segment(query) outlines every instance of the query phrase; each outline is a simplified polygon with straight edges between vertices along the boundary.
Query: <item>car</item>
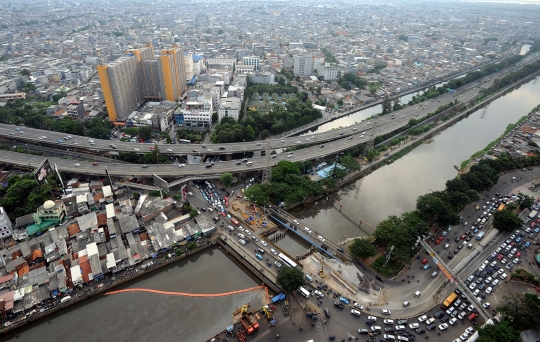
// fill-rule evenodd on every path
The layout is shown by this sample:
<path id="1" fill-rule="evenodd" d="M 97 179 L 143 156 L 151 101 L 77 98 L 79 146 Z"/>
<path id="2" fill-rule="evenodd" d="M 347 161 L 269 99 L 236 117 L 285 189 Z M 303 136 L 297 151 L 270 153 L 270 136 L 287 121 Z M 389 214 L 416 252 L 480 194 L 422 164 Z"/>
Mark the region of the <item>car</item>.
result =
<path id="1" fill-rule="evenodd" d="M 400 325 L 408 324 L 407 323 L 407 319 L 400 319 L 396 322 Z"/>
<path id="2" fill-rule="evenodd" d="M 260 241 L 261 245 L 265 246 L 265 247 L 269 245 L 264 241 L 262 240 Z"/>
<path id="3" fill-rule="evenodd" d="M 502 280 L 506 279 L 508 275 L 506 274 L 508 273 L 504 273 L 500 275 L 500 279 Z"/>
<path id="4" fill-rule="evenodd" d="M 507 263 L 507 261 L 505 258 L 501 260 L 501 262 L 503 265 Z"/>
<path id="5" fill-rule="evenodd" d="M 426 259 L 425 257 L 421 262 L 421 264 L 426 264 L 428 261 L 427 257 Z"/>
<path id="6" fill-rule="evenodd" d="M 341 303 L 337 302 L 334 302 L 334 306 L 341 308 L 339 309 L 344 309 L 345 306 Z"/>
<path id="7" fill-rule="evenodd" d="M 354 307 L 360 310 L 363 310 L 363 306 L 360 304 L 356 302 L 354 302 L 353 305 Z"/>
<path id="8" fill-rule="evenodd" d="M 438 318 L 444 315 L 444 312 L 443 311 L 439 311 L 435 313 L 434 316 L 436 318 Z"/>
<path id="9" fill-rule="evenodd" d="M 504 257 L 504 255 L 503 254 L 499 254 L 497 257 L 497 258 L 500 262 Z"/>
<path id="10" fill-rule="evenodd" d="M 474 290 L 476 287 L 476 283 L 472 283 L 469 287 L 470 290 Z"/>
<path id="11" fill-rule="evenodd" d="M 460 337 L 461 341 L 467 341 L 469 338 L 469 334 L 467 333 L 463 333 Z"/>
<path id="12" fill-rule="evenodd" d="M 278 255 L 278 254 L 274 249 L 270 249 L 271 253 L 274 255 Z"/>
<path id="13" fill-rule="evenodd" d="M 381 312 L 381 314 L 386 315 L 390 315 L 391 313 L 391 311 L 386 309 L 382 309 Z"/>
<path id="14" fill-rule="evenodd" d="M 418 321 L 421 323 L 427 320 L 428 319 L 427 315 L 423 315 L 419 317 L 418 316 Z"/>
<path id="15" fill-rule="evenodd" d="M 450 308 L 447 309 L 449 310 L 446 310 L 446 314 L 450 315 L 455 309 L 454 307 L 450 307 Z"/>
<path id="16" fill-rule="evenodd" d="M 482 304 L 483 307 L 487 309 L 488 308 L 490 307 L 490 303 L 488 302 L 486 302 Z"/>
<path id="17" fill-rule="evenodd" d="M 461 235 L 460 239 L 461 238 L 463 240 L 465 240 L 467 236 L 465 234 Z"/>
<path id="18" fill-rule="evenodd" d="M 423 269 L 426 270 L 430 268 L 431 267 L 430 264 L 425 264 L 427 265 L 424 265 Z"/>
<path id="19" fill-rule="evenodd" d="M 390 319 L 385 319 L 383 320 L 384 324 L 391 325 L 395 324 L 394 323 L 394 320 Z"/>
<path id="20" fill-rule="evenodd" d="M 75 163 L 74 166 L 79 167 L 80 165 L 80 163 Z"/>
<path id="21" fill-rule="evenodd" d="M 404 301 L 402 305 L 404 307 L 406 307 L 410 305 L 410 301 L 406 300 L 408 301 Z"/>
<path id="22" fill-rule="evenodd" d="M 486 286 L 484 283 L 483 284 L 479 284 L 481 285 L 478 287 L 478 290 L 482 291 Z"/>
<path id="23" fill-rule="evenodd" d="M 479 292 L 480 294 L 480 289 L 475 289 L 477 290 L 474 290 L 473 294 L 475 297 L 478 296 Z"/>
<path id="24" fill-rule="evenodd" d="M 518 264 L 520 261 L 520 259 L 519 258 L 515 258 L 513 261 L 514 264 Z"/>
<path id="25" fill-rule="evenodd" d="M 427 326 L 427 330 L 430 331 L 436 328 L 438 326 L 435 324 L 431 324 Z"/>
<path id="26" fill-rule="evenodd" d="M 448 323 L 451 325 L 453 325 L 457 322 L 457 318 L 453 317 Z"/>
<path id="27" fill-rule="evenodd" d="M 467 314 L 465 311 L 463 311 L 458 315 L 458 319 L 463 320 L 464 318 Z"/>
<path id="28" fill-rule="evenodd" d="M 493 288 L 491 287 L 489 287 L 485 290 L 486 294 L 490 294 L 493 290 Z"/>
<path id="29" fill-rule="evenodd" d="M 98 165 L 98 162 L 92 162 L 94 163 L 91 165 L 96 166 Z"/>
<path id="30" fill-rule="evenodd" d="M 497 271 L 499 275 L 502 275 L 504 272 L 504 270 L 502 269 L 500 269 Z"/>
<path id="31" fill-rule="evenodd" d="M 417 328 L 416 330 L 415 328 L 415 332 L 418 334 L 421 334 L 425 332 L 425 330 L 421 328 Z"/>
<path id="32" fill-rule="evenodd" d="M 474 332 L 474 328 L 473 327 L 470 327 L 466 328 L 465 332 L 469 334 L 472 334 Z"/>
<path id="33" fill-rule="evenodd" d="M 492 283 L 491 284 L 492 287 L 496 286 L 499 282 L 499 279 L 494 279 Z"/>
<path id="34" fill-rule="evenodd" d="M 263 258 L 260 254 L 256 254 L 257 259 L 262 260 Z"/>
<path id="35" fill-rule="evenodd" d="M 343 303 L 347 305 L 351 302 L 346 298 L 342 297 L 341 297 L 338 299 Z"/>
<path id="36" fill-rule="evenodd" d="M 373 316 L 367 316 L 367 320 L 371 322 L 375 322 L 377 321 L 377 317 Z"/>
<path id="37" fill-rule="evenodd" d="M 448 328 L 448 324 L 444 323 L 443 323 L 438 326 L 439 330 L 441 330 L 442 331 L 447 329 Z"/>
<path id="38" fill-rule="evenodd" d="M 448 316 L 444 316 L 441 318 L 441 322 L 446 323 L 449 319 L 449 317 Z"/>
<path id="39" fill-rule="evenodd" d="M 409 327 L 411 330 L 419 328 L 419 323 L 413 323 L 409 324 Z"/>
<path id="40" fill-rule="evenodd" d="M 493 279 L 491 278 L 493 277 L 489 277 L 485 279 L 485 283 L 491 283 Z"/>

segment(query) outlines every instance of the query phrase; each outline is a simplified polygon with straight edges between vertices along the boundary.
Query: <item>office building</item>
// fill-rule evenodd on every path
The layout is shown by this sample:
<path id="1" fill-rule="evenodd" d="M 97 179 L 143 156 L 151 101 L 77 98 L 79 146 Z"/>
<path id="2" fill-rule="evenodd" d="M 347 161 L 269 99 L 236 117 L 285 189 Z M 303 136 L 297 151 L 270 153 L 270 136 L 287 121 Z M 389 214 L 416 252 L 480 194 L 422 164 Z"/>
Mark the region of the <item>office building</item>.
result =
<path id="1" fill-rule="evenodd" d="M 0 207 L 0 238 L 6 238 L 12 235 L 12 224 L 3 207 Z"/>
<path id="2" fill-rule="evenodd" d="M 305 54 L 303 55 L 297 55 L 293 57 L 294 65 L 294 75 L 297 76 L 309 76 L 312 74 L 313 70 L 313 58 L 311 54 Z"/>
<path id="3" fill-rule="evenodd" d="M 182 48 L 175 48 L 173 49 L 163 49 L 161 55 L 158 59 L 159 64 L 160 78 L 161 83 L 163 100 L 174 101 L 178 100 L 186 89 L 186 76 L 184 62 L 184 52 Z"/>
<path id="4" fill-rule="evenodd" d="M 254 66 L 254 70 L 257 71 L 259 71 L 260 70 L 261 62 L 259 57 L 253 56 L 246 56 L 242 58 L 242 64 L 245 65 L 249 65 Z"/>

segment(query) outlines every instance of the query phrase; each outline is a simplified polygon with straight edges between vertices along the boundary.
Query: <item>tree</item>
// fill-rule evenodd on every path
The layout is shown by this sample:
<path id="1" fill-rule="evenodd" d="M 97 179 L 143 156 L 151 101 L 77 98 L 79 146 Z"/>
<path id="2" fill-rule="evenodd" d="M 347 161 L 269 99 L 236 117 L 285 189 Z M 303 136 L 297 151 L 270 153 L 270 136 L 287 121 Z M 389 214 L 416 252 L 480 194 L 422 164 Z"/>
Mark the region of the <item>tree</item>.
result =
<path id="1" fill-rule="evenodd" d="M 511 323 L 508 321 L 504 321 L 497 325 L 485 325 L 478 329 L 479 337 L 478 342 L 496 342 L 519 341 L 520 339 L 520 331 L 513 328 Z"/>
<path id="2" fill-rule="evenodd" d="M 393 111 L 396 111 L 401 109 L 400 99 L 399 97 L 394 100 L 393 109 Z"/>
<path id="3" fill-rule="evenodd" d="M 218 113 L 213 113 L 212 116 L 212 123 L 216 123 L 217 122 L 219 118 Z"/>
<path id="4" fill-rule="evenodd" d="M 151 139 L 152 133 L 152 131 L 150 127 L 146 126 L 143 126 L 139 127 L 139 137 L 144 140 L 148 140 Z"/>
<path id="5" fill-rule="evenodd" d="M 195 217 L 200 213 L 196 210 L 198 209 L 192 208 L 189 212 L 190 217 L 193 218 Z"/>
<path id="6" fill-rule="evenodd" d="M 276 283 L 281 286 L 284 290 L 288 292 L 292 292 L 296 290 L 304 284 L 304 273 L 300 270 L 296 268 L 288 267 L 282 267 L 279 271 L 276 279 Z"/>
<path id="7" fill-rule="evenodd" d="M 266 139 L 270 136 L 270 132 L 267 130 L 263 130 L 260 134 L 260 138 L 264 140 L 265 139 Z"/>
<path id="8" fill-rule="evenodd" d="M 514 212 L 506 208 L 502 210 L 495 212 L 493 216 L 493 223 L 494 227 L 500 231 L 506 231 L 511 232 L 516 230 L 520 228 L 523 222 Z"/>
<path id="9" fill-rule="evenodd" d="M 345 155 L 340 158 L 339 163 L 347 169 L 352 171 L 359 170 L 361 167 L 358 161 L 353 157 L 349 155 Z"/>
<path id="10" fill-rule="evenodd" d="M 190 242 L 187 246 L 188 249 L 190 250 L 194 250 L 197 246 L 196 242 Z"/>
<path id="11" fill-rule="evenodd" d="M 21 75 L 24 76 L 30 76 L 31 74 L 29 70 L 27 69 L 22 69 L 20 72 Z"/>
<path id="12" fill-rule="evenodd" d="M 152 190 L 149 192 L 149 196 L 154 197 L 159 197 L 161 196 L 161 192 L 158 190 Z"/>
<path id="13" fill-rule="evenodd" d="M 337 101 L 337 105 L 342 106 L 343 106 L 343 100 L 342 99 L 338 99 Z"/>
<path id="14" fill-rule="evenodd" d="M 374 256 L 377 254 L 377 250 L 373 244 L 367 239 L 355 238 L 353 242 L 348 248 L 351 254 L 356 257 L 363 259 L 366 259 Z"/>
<path id="15" fill-rule="evenodd" d="M 522 209 L 529 208 L 533 205 L 534 201 L 534 197 L 522 194 L 519 195 L 523 197 L 518 201 L 520 202 L 520 206 Z"/>
<path id="16" fill-rule="evenodd" d="M 219 181 L 227 188 L 231 186 L 234 178 L 232 174 L 229 172 L 225 172 L 220 176 Z"/>
<path id="17" fill-rule="evenodd" d="M 255 203 L 256 205 L 263 206 L 268 206 L 270 203 L 269 199 L 269 195 L 267 192 L 267 186 L 263 184 L 253 184 L 252 186 L 245 190 L 245 197 L 251 202 Z"/>
<path id="18" fill-rule="evenodd" d="M 385 115 L 391 112 L 392 110 L 392 102 L 390 98 L 391 97 L 386 96 L 383 101 L 382 104 L 382 115 Z"/>
<path id="19" fill-rule="evenodd" d="M 220 35 L 224 34 L 224 33 L 223 29 L 219 29 L 218 31 L 218 35 Z"/>
<path id="20" fill-rule="evenodd" d="M 527 293 L 521 294 L 510 293 L 510 295 L 503 297 L 509 301 L 503 306 L 498 308 L 498 311 L 508 316 L 509 321 L 511 321 L 514 328 L 518 330 L 536 329 L 540 324 L 540 299 L 534 294 Z"/>

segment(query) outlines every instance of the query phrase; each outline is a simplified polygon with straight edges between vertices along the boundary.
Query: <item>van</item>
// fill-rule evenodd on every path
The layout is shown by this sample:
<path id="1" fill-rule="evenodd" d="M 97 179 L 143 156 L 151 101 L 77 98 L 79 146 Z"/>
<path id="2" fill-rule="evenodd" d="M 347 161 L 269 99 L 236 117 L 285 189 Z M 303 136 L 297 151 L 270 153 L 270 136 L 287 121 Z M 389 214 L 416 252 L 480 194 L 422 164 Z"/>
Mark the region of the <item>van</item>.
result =
<path id="1" fill-rule="evenodd" d="M 352 309 L 351 311 L 351 315 L 352 314 L 359 317 L 361 316 L 361 312 L 357 310 Z"/>
<path id="2" fill-rule="evenodd" d="M 437 270 L 436 272 L 435 270 L 431 275 L 432 278 L 435 278 L 438 274 Z"/>
<path id="3" fill-rule="evenodd" d="M 321 292 L 317 290 L 316 290 L 313 292 L 316 297 L 319 298 L 323 298 L 324 296 L 325 295 Z"/>
<path id="4" fill-rule="evenodd" d="M 69 296 L 67 296 L 61 299 L 61 303 L 64 303 L 70 301 L 72 298 Z"/>
<path id="5" fill-rule="evenodd" d="M 390 341 L 395 341 L 396 339 L 394 335 L 390 335 L 384 334 L 383 337 L 385 340 Z"/>
<path id="6" fill-rule="evenodd" d="M 253 165 L 253 162 L 249 161 L 249 163 L 248 161 L 246 165 L 249 166 Z"/>
<path id="7" fill-rule="evenodd" d="M 416 291 L 414 294 L 414 297 L 417 298 L 421 295 L 421 292 L 420 291 Z"/>
<path id="8" fill-rule="evenodd" d="M 369 332 L 369 330 L 367 329 L 358 329 L 358 334 L 368 334 Z"/>
<path id="9" fill-rule="evenodd" d="M 310 275 L 306 274 L 305 276 L 306 280 L 310 281 L 308 282 L 313 282 L 313 279 Z"/>

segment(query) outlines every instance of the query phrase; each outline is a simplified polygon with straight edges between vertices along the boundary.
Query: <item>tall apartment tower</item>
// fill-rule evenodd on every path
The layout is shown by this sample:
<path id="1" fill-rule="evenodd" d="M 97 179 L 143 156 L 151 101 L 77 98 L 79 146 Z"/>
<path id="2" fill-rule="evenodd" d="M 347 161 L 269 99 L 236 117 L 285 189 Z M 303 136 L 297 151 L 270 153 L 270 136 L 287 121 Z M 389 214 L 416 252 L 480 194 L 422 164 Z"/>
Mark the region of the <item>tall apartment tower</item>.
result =
<path id="1" fill-rule="evenodd" d="M 161 50 L 161 55 L 155 58 L 153 48 L 150 44 L 143 48 L 126 50 L 126 55 L 107 65 L 98 65 L 98 71 L 110 121 L 125 121 L 129 115 L 147 100 L 160 100 L 177 101 L 186 89 L 186 76 L 184 62 L 184 53 L 182 48 L 167 49 Z"/>
<path id="2" fill-rule="evenodd" d="M 309 76 L 312 74 L 313 70 L 313 56 L 309 54 L 305 54 L 303 55 L 296 55 L 293 57 L 294 65 L 294 75 L 297 76 Z"/>
<path id="3" fill-rule="evenodd" d="M 143 89 L 141 85 L 141 79 L 139 69 L 138 55 L 130 54 L 130 55 L 122 57 L 107 65 L 98 65 L 98 74 L 100 79 L 110 121 L 125 121 L 130 114 L 144 102 Z"/>
<path id="4" fill-rule="evenodd" d="M 161 54 L 158 59 L 158 63 L 160 72 L 160 76 L 162 91 L 162 99 L 170 101 L 177 101 L 186 89 L 187 88 L 186 81 L 186 77 L 184 61 L 184 52 L 182 48 L 176 48 L 172 49 L 163 49 Z"/>

